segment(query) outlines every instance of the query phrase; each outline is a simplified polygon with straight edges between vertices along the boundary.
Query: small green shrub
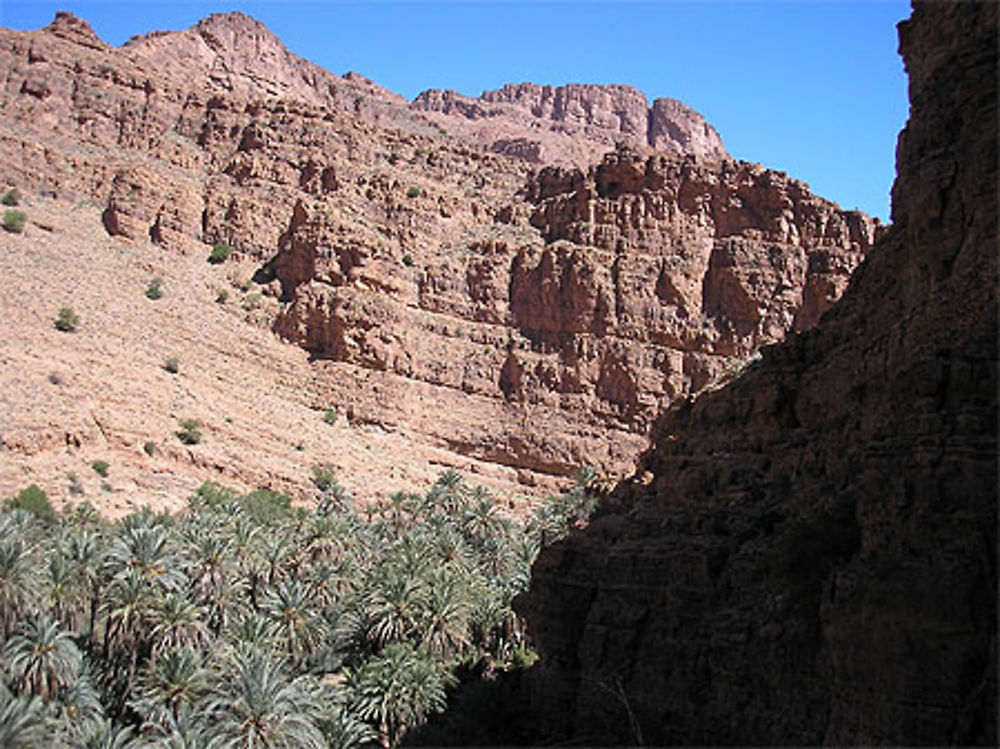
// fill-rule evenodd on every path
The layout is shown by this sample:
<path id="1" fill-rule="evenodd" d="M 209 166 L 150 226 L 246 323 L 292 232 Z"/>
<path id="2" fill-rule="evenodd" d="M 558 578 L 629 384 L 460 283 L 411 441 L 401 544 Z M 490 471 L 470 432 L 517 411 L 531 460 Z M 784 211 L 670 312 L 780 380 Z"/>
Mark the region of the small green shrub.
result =
<path id="1" fill-rule="evenodd" d="M 145 292 L 146 297 L 151 300 L 157 300 L 163 297 L 162 284 L 162 279 L 158 278 L 154 278 L 150 282 Z"/>
<path id="2" fill-rule="evenodd" d="M 54 321 L 54 327 L 61 332 L 74 332 L 78 327 L 80 320 L 74 311 L 69 307 L 62 307 Z"/>
<path id="3" fill-rule="evenodd" d="M 237 500 L 239 496 L 237 492 L 229 488 L 212 481 L 205 481 L 197 489 L 195 495 L 189 498 L 189 502 L 195 507 L 200 506 L 211 508 L 217 508 L 229 503 Z"/>
<path id="4" fill-rule="evenodd" d="M 20 204 L 21 196 L 17 188 L 12 188 L 5 193 L 0 200 L 0 202 L 5 206 L 16 206 Z"/>
<path id="5" fill-rule="evenodd" d="M 261 525 L 271 525 L 291 515 L 291 496 L 264 488 L 259 488 L 247 494 L 240 500 L 240 504 L 249 518 Z"/>
<path id="6" fill-rule="evenodd" d="M 101 492 L 109 493 L 113 491 L 113 488 L 110 483 L 105 481 L 101 483 Z"/>
<path id="7" fill-rule="evenodd" d="M 146 441 L 143 445 L 143 449 L 146 454 L 151 457 L 154 455 L 157 450 L 156 442 L 151 441 Z"/>
<path id="8" fill-rule="evenodd" d="M 94 471 L 103 478 L 107 477 L 109 469 L 109 463 L 105 461 L 101 460 L 97 460 L 92 463 L 91 466 Z"/>
<path id="9" fill-rule="evenodd" d="M 230 257 L 233 250 L 229 244 L 224 242 L 218 242 L 213 245 L 212 250 L 209 256 L 208 261 L 213 264 L 220 264 L 227 260 Z"/>
<path id="10" fill-rule="evenodd" d="M 189 445 L 195 445 L 200 443 L 202 439 L 202 434 L 200 430 L 201 424 L 198 420 L 192 419 L 184 419 L 179 422 L 180 430 L 176 433 L 179 440 L 183 443 Z"/>
<path id="11" fill-rule="evenodd" d="M 163 367 L 166 372 L 173 374 L 177 374 L 179 371 L 179 359 L 176 357 L 170 357 L 165 360 Z"/>
<path id="12" fill-rule="evenodd" d="M 408 198 L 412 199 L 417 198 L 422 196 L 422 190 L 418 187 L 413 186 L 408 189 L 406 194 Z"/>
<path id="13" fill-rule="evenodd" d="M 320 491 L 324 492 L 330 489 L 336 484 L 334 467 L 329 463 L 322 464 L 313 466 L 312 471 L 313 475 L 312 480 L 314 484 Z"/>
<path id="14" fill-rule="evenodd" d="M 245 297 L 244 302 L 244 308 L 248 311 L 253 310 L 260 306 L 264 296 L 258 292 L 253 292 Z"/>
<path id="15" fill-rule="evenodd" d="M 402 260 L 403 264 L 408 267 L 412 267 L 414 264 L 414 259 L 410 253 L 403 254 Z"/>
<path id="16" fill-rule="evenodd" d="M 215 302 L 219 304 L 225 304 L 229 298 L 229 294 L 228 290 L 223 289 L 218 292 Z"/>
<path id="17" fill-rule="evenodd" d="M 34 483 L 21 490 L 15 497 L 10 498 L 4 502 L 4 508 L 8 510 L 21 509 L 32 513 L 44 521 L 55 521 L 55 513 L 46 492 Z"/>
<path id="18" fill-rule="evenodd" d="M 22 211 L 10 209 L 4 212 L 3 223 L 3 227 L 7 232 L 16 233 L 22 233 L 26 220 L 26 214 Z"/>
<path id="19" fill-rule="evenodd" d="M 337 423 L 338 415 L 337 409 L 329 408 L 325 410 L 323 419 L 325 423 L 332 426 Z"/>

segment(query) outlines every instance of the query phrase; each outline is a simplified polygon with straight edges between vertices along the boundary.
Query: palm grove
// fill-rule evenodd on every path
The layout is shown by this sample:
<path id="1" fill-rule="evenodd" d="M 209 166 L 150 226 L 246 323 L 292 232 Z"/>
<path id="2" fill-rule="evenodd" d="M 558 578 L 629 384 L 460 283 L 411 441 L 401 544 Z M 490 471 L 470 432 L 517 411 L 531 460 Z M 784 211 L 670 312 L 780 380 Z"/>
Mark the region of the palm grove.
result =
<path id="1" fill-rule="evenodd" d="M 377 742 L 395 747 L 409 730 L 445 708 L 448 691 L 459 677 L 484 676 L 531 661 L 522 625 L 511 607 L 513 597 L 527 586 L 532 563 L 541 545 L 585 518 L 592 507 L 583 472 L 571 491 L 548 502 L 523 523 L 505 516 L 488 492 L 466 485 L 456 472 L 446 472 L 426 494 L 398 493 L 382 503 L 358 507 L 327 471 L 317 468 L 315 480 L 322 496 L 311 508 L 293 507 L 288 496 L 260 489 L 244 495 L 206 482 L 178 515 L 143 510 L 110 524 L 86 504 L 53 513 L 43 496 L 8 500 L 0 517 L 0 746 L 105 747 L 335 749 Z"/>

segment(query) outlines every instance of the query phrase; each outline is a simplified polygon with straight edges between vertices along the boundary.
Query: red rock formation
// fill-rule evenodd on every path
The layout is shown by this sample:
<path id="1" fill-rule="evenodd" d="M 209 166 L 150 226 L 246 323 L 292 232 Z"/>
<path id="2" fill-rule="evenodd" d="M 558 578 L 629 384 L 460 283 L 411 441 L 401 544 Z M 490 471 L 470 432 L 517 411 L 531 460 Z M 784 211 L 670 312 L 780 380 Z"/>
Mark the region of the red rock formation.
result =
<path id="1" fill-rule="evenodd" d="M 804 184 L 762 167 L 727 160 L 718 137 L 700 116 L 676 102 L 659 100 L 651 107 L 640 93 L 626 86 L 506 87 L 476 101 L 428 93 L 415 108 L 354 73 L 340 78 L 290 54 L 266 28 L 240 13 L 210 17 L 186 31 L 146 34 L 116 50 L 100 42 L 85 23 L 65 14 L 41 32 L 0 32 L 0 69 L 5 70 L 0 154 L 10 166 L 9 178 L 25 189 L 99 202 L 109 234 L 192 254 L 222 240 L 259 265 L 262 292 L 280 297 L 272 328 L 313 355 L 328 400 L 355 421 L 412 434 L 414 441 L 449 449 L 463 459 L 498 464 L 512 483 L 547 484 L 586 463 L 621 474 L 631 469 L 655 414 L 671 403 L 729 376 L 760 345 L 811 325 L 839 293 L 875 237 L 875 222 L 811 195 Z M 540 120 L 555 129 L 552 138 L 586 156 L 583 169 L 545 167 L 535 174 L 520 157 L 543 161 L 549 152 L 534 143 Z M 509 139 L 477 145 L 479 136 L 460 127 L 481 109 L 483 126 L 503 128 Z M 623 138 L 644 145 L 616 148 L 595 166 L 589 160 Z M 464 117 L 419 110 L 455 107 Z M 454 131 L 443 139 L 437 125 Z"/>
<path id="2" fill-rule="evenodd" d="M 996 745 L 997 607 L 997 6 L 992 3 L 916 3 L 912 19 L 900 24 L 900 45 L 910 77 L 911 117 L 899 141 L 892 225 L 857 271 L 846 294 L 817 327 L 764 350 L 763 360 L 726 387 L 665 412 L 637 478 L 620 486 L 588 527 L 545 551 L 535 565 L 530 593 L 519 602 L 543 656 L 531 683 L 532 706 L 549 737 L 603 743 L 642 740 L 650 744 L 745 745 Z"/>
<path id="3" fill-rule="evenodd" d="M 534 162 L 586 168 L 610 147 L 618 143 L 651 147 L 661 151 L 692 155 L 712 160 L 724 159 L 727 155 L 721 139 L 713 127 L 698 113 L 677 100 L 665 98 L 656 99 L 651 107 L 643 94 L 631 86 L 578 84 L 555 87 L 524 83 L 509 84 L 498 90 L 485 92 L 478 98 L 464 96 L 454 91 L 427 90 L 414 99 L 413 109 L 448 116 L 436 121 L 451 129 L 456 129 L 493 150 Z"/>

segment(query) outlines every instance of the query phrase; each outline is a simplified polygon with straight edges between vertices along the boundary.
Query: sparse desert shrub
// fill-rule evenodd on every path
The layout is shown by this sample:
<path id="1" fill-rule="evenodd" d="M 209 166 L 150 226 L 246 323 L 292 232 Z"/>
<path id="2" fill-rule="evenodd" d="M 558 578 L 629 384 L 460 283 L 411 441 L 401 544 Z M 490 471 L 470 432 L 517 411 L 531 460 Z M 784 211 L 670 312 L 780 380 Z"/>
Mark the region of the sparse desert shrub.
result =
<path id="1" fill-rule="evenodd" d="M 61 332 L 74 332 L 78 327 L 80 320 L 78 316 L 70 307 L 62 307 L 54 320 L 54 327 Z"/>
<path id="2" fill-rule="evenodd" d="M 162 285 L 162 279 L 157 277 L 151 280 L 145 292 L 146 297 L 151 300 L 158 300 L 163 296 Z"/>
<path id="3" fill-rule="evenodd" d="M 163 367 L 166 372 L 173 374 L 177 374 L 179 371 L 179 359 L 176 357 L 170 357 L 165 360 Z"/>
<path id="4" fill-rule="evenodd" d="M 215 302 L 219 304 L 224 304 L 228 301 L 229 295 L 228 290 L 223 289 L 218 292 Z"/>
<path id="5" fill-rule="evenodd" d="M 403 254 L 402 260 L 403 264 L 408 267 L 412 267 L 414 264 L 414 259 L 410 253 Z"/>
<path id="6" fill-rule="evenodd" d="M 244 308 L 249 311 L 257 308 L 261 303 L 264 297 L 259 292 L 255 292 L 248 295 L 244 300 Z"/>
<path id="7" fill-rule="evenodd" d="M 51 384 L 56 386 L 60 386 L 64 384 L 64 380 L 60 374 L 55 372 L 53 372 L 48 375 L 48 380 Z"/>
<path id="8" fill-rule="evenodd" d="M 113 488 L 109 482 L 103 481 L 101 484 L 101 492 L 109 493 L 113 491 Z"/>
<path id="9" fill-rule="evenodd" d="M 154 455 L 157 450 L 156 442 L 151 441 L 146 441 L 143 445 L 143 449 L 146 454 L 151 457 Z"/>
<path id="10" fill-rule="evenodd" d="M 179 422 L 180 428 L 176 434 L 179 440 L 183 443 L 189 445 L 194 445 L 199 444 L 202 440 L 202 434 L 200 430 L 201 424 L 197 419 L 184 419 Z"/>
<path id="11" fill-rule="evenodd" d="M 313 466 L 312 471 L 313 475 L 312 480 L 314 484 L 320 491 L 324 492 L 330 489 L 336 484 L 334 467 L 329 463 L 325 463 Z"/>
<path id="12" fill-rule="evenodd" d="M 227 243 L 223 242 L 218 242 L 213 245 L 212 250 L 209 256 L 208 261 L 213 264 L 220 264 L 227 260 L 230 256 L 233 248 Z"/>
<path id="13" fill-rule="evenodd" d="M 5 193 L 0 199 L 0 203 L 6 206 L 15 206 L 19 205 L 21 197 L 20 193 L 17 188 L 12 188 Z"/>
<path id="14" fill-rule="evenodd" d="M 22 490 L 14 497 L 7 499 L 4 503 L 4 508 L 8 510 L 20 509 L 33 513 L 42 520 L 54 521 L 55 513 L 46 492 L 36 484 L 32 484 Z"/>
<path id="15" fill-rule="evenodd" d="M 414 186 L 412 186 L 408 189 L 406 194 L 408 198 L 412 199 L 420 197 L 422 194 L 421 188 Z"/>
<path id="16" fill-rule="evenodd" d="M 9 209 L 4 212 L 3 223 L 3 228 L 8 232 L 15 233 L 19 233 L 23 232 L 27 216 L 23 211 Z"/>
<path id="17" fill-rule="evenodd" d="M 95 460 L 91 465 L 92 469 L 99 475 L 103 478 L 103 477 L 107 477 L 109 469 L 109 463 L 103 460 Z"/>
<path id="18" fill-rule="evenodd" d="M 338 413 L 336 409 L 332 408 L 329 408 L 325 410 L 323 419 L 325 423 L 332 426 L 332 425 L 336 424 L 338 417 Z"/>
<path id="19" fill-rule="evenodd" d="M 84 488 L 78 476 L 74 471 L 67 474 L 67 478 L 70 482 L 69 489 L 70 494 L 76 496 L 84 494 Z"/>

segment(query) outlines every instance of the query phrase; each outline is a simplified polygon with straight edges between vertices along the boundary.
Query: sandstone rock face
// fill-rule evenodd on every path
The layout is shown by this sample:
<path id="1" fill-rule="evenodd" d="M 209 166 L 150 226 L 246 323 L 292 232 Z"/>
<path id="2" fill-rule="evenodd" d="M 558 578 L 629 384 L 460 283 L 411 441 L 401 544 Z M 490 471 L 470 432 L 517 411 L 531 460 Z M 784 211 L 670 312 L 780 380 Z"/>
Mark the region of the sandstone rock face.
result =
<path id="1" fill-rule="evenodd" d="M 997 5 L 916 3 L 912 19 L 900 24 L 901 49 L 910 77 L 911 117 L 899 141 L 892 228 L 876 243 L 841 300 L 814 329 L 763 350 L 763 359 L 726 387 L 669 410 L 660 418 L 636 479 L 618 486 L 589 527 L 546 550 L 535 565 L 530 592 L 519 602 L 543 656 L 531 679 L 532 706 L 550 739 L 709 745 L 996 745 L 997 443 Z"/>
<path id="2" fill-rule="evenodd" d="M 721 139 L 713 127 L 698 113 L 677 100 L 666 98 L 656 99 L 651 107 L 644 95 L 633 87 L 621 85 L 572 84 L 557 87 L 523 83 L 509 84 L 498 90 L 485 92 L 478 98 L 464 96 L 454 91 L 430 90 L 421 93 L 412 104 L 415 110 L 446 115 L 450 120 L 438 120 L 469 135 L 487 147 L 532 161 L 586 168 L 610 147 L 619 143 L 652 147 L 661 151 L 692 155 L 711 160 L 725 159 L 727 155 Z M 511 142 L 520 143 L 512 149 Z"/>
<path id="3" fill-rule="evenodd" d="M 655 415 L 667 405 L 729 377 L 761 345 L 812 325 L 838 295 L 879 232 L 876 222 L 810 194 L 806 185 L 778 172 L 726 158 L 717 134 L 701 117 L 674 100 L 648 101 L 629 86 L 509 86 L 475 100 L 430 91 L 413 106 L 357 74 L 336 76 L 290 54 L 266 28 L 242 14 L 214 15 L 186 31 L 150 33 L 116 49 L 103 44 L 82 20 L 61 13 L 50 27 L 37 32 L 0 31 L 3 109 L 0 148 L 11 182 L 24 190 L 98 203 L 109 235 L 191 257 L 227 241 L 237 263 L 255 263 L 259 294 L 274 298 L 271 329 L 310 353 L 325 402 L 337 406 L 351 423 L 371 425 L 452 455 L 456 466 L 482 468 L 497 485 L 541 494 L 584 463 L 619 475 L 630 470 Z M 552 137 L 538 141 L 539 122 Z"/>

